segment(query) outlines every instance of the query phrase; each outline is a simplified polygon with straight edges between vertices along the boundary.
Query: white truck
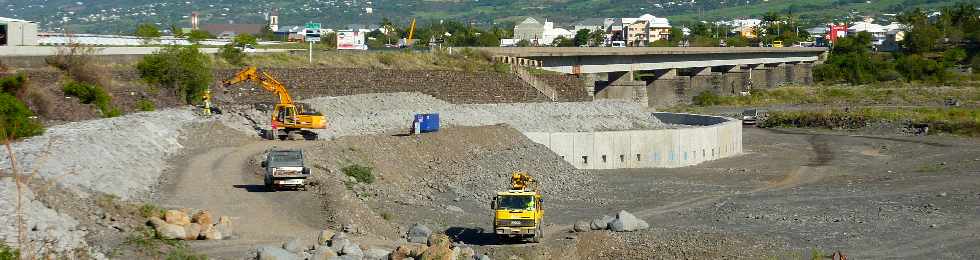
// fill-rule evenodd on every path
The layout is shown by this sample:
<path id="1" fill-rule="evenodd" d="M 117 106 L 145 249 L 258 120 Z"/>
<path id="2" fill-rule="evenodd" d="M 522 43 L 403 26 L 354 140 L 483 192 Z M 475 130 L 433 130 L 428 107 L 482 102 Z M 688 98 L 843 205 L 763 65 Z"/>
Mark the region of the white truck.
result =
<path id="1" fill-rule="evenodd" d="M 300 189 L 305 189 L 306 179 L 311 176 L 311 172 L 310 168 L 304 166 L 304 158 L 303 151 L 298 149 L 272 149 L 267 152 L 266 158 L 262 163 L 262 167 L 265 168 L 264 179 L 264 185 L 270 191 L 274 191 L 285 188 Z"/>

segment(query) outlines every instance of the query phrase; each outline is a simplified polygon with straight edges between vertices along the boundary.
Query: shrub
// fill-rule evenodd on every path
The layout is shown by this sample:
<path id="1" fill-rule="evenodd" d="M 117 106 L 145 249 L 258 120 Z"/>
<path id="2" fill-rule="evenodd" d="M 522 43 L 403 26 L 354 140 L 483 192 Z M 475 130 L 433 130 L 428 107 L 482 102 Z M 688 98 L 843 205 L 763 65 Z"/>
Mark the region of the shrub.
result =
<path id="1" fill-rule="evenodd" d="M 494 71 L 498 72 L 499 73 L 509 73 L 511 68 L 511 66 L 507 64 L 501 63 L 498 63 L 494 64 Z"/>
<path id="2" fill-rule="evenodd" d="M 59 47 L 56 54 L 45 59 L 47 63 L 67 73 L 71 80 L 103 86 L 109 86 L 111 77 L 105 67 L 96 64 L 95 55 L 96 50 L 94 48 L 73 43 L 66 46 Z"/>
<path id="3" fill-rule="evenodd" d="M 158 217 L 162 217 L 166 214 L 165 213 L 166 210 L 157 206 L 153 204 L 143 204 L 139 209 L 141 216 L 145 218 Z"/>
<path id="4" fill-rule="evenodd" d="M 13 95 L 17 95 L 20 91 L 24 89 L 25 84 L 26 80 L 26 76 L 22 73 L 18 73 L 17 75 L 0 78 L 0 90 L 5 93 Z"/>
<path id="5" fill-rule="evenodd" d="M 716 105 L 720 104 L 720 97 L 716 94 L 712 92 L 708 91 L 703 91 L 693 98 L 693 103 L 698 106 L 709 106 Z"/>
<path id="6" fill-rule="evenodd" d="M 20 254 L 18 250 L 10 247 L 1 241 L 0 242 L 0 260 L 16 260 L 20 259 Z"/>
<path id="7" fill-rule="evenodd" d="M 396 60 L 395 56 L 393 54 L 387 53 L 382 53 L 377 56 L 379 62 L 384 65 L 386 66 L 390 66 L 394 64 Z"/>
<path id="8" fill-rule="evenodd" d="M 372 168 L 370 167 L 354 164 L 341 169 L 344 174 L 348 176 L 353 177 L 357 182 L 370 184 L 374 182 L 375 179 L 372 173 Z"/>
<path id="9" fill-rule="evenodd" d="M 44 132 L 43 126 L 33 119 L 34 114 L 28 109 L 26 105 L 12 95 L 5 93 L 0 93 L 0 139 L 5 139 L 10 137 L 17 138 L 23 138 L 38 135 Z"/>
<path id="10" fill-rule="evenodd" d="M 141 99 L 136 102 L 136 108 L 140 111 L 154 111 L 155 109 L 155 105 L 153 101 L 151 100 L 145 99 Z"/>
<path id="11" fill-rule="evenodd" d="M 211 64 L 208 56 L 200 52 L 197 45 L 189 46 L 167 46 L 153 54 L 145 56 L 136 66 L 142 79 L 149 83 L 171 88 L 177 96 L 182 98 L 188 103 L 195 103 L 201 100 L 202 95 L 212 80 Z"/>
<path id="12" fill-rule="evenodd" d="M 104 117 L 115 117 L 121 115 L 121 111 L 111 105 L 111 98 L 103 89 L 98 86 L 90 84 L 78 82 L 70 82 L 63 87 L 64 93 L 69 96 L 73 96 L 79 98 L 80 102 L 84 104 L 95 104 L 97 108 L 101 111 Z"/>
<path id="13" fill-rule="evenodd" d="M 242 50 L 236 47 L 232 44 L 226 44 L 219 49 L 218 56 L 220 57 L 230 64 L 237 65 L 242 65 L 245 54 Z"/>

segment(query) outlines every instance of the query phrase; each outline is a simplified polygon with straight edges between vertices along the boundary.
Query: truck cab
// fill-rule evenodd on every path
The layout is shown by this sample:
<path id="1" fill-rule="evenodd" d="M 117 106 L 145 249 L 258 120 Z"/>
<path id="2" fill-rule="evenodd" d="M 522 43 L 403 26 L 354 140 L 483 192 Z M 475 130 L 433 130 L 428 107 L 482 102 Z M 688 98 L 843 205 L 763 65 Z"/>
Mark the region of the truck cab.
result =
<path id="1" fill-rule="evenodd" d="M 543 214 L 542 200 L 540 192 L 520 190 L 508 190 L 510 191 L 498 192 L 490 205 L 494 212 L 494 220 L 493 225 L 495 234 L 501 238 L 510 238 L 529 239 L 533 242 L 538 243 L 543 236 L 542 224 Z"/>
<path id="2" fill-rule="evenodd" d="M 264 185 L 270 191 L 275 191 L 280 189 L 289 188 L 298 189 L 305 188 L 306 180 L 311 174 L 310 168 L 305 167 L 303 151 L 298 149 L 272 149 L 267 152 L 266 159 L 262 162 L 262 166 L 265 170 L 264 176 Z"/>

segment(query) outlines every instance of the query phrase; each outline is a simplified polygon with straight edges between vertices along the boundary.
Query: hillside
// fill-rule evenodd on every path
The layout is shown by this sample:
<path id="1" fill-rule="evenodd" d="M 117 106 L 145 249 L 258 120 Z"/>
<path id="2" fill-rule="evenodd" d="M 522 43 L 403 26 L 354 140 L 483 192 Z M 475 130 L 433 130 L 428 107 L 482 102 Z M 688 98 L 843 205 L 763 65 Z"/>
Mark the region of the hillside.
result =
<path id="1" fill-rule="evenodd" d="M 167 1 L 133 0 L 129 1 L 87 0 L 0 0 L 0 17 L 12 17 L 40 22 L 43 31 L 60 31 L 67 27 L 73 32 L 88 33 L 131 33 L 136 24 L 146 22 L 155 23 L 165 28 L 175 24 L 180 27 L 188 27 L 190 13 L 196 11 L 201 14 L 201 23 L 264 23 L 266 15 L 272 8 L 280 8 L 280 25 L 300 25 L 309 21 L 319 21 L 330 27 L 345 27 L 351 24 L 376 24 L 383 18 L 388 17 L 399 23 L 405 23 L 413 17 L 420 18 L 424 22 L 437 22 L 441 19 L 452 19 L 466 21 L 481 27 L 499 26 L 506 27 L 525 16 L 545 17 L 562 25 L 567 25 L 586 18 L 605 17 L 635 17 L 645 13 L 670 17 L 678 21 L 693 21 L 706 19 L 757 16 L 770 11 L 796 14 L 805 23 L 815 24 L 843 17 L 852 12 L 866 14 L 896 13 L 915 6 L 932 7 L 949 1 L 932 0 L 768 0 L 725 1 L 721 0 L 689 1 L 659 0 L 490 0 L 474 1 L 452 0 L 319 0 L 308 1 L 292 0 L 270 2 L 253 0 Z"/>

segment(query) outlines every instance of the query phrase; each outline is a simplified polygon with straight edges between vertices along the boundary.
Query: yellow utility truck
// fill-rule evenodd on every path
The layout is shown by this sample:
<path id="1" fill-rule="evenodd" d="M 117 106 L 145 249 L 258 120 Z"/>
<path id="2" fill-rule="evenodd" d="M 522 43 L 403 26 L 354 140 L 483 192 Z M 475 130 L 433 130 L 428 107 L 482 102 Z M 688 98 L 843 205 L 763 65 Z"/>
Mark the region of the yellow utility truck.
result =
<path id="1" fill-rule="evenodd" d="M 513 172 L 511 180 L 511 189 L 507 191 L 498 192 L 496 197 L 493 198 L 491 205 L 494 212 L 494 218 L 493 225 L 495 233 L 500 239 L 526 239 L 535 243 L 540 242 L 544 234 L 542 227 L 543 215 L 542 195 L 539 190 L 537 183 L 529 174 L 522 172 Z"/>

